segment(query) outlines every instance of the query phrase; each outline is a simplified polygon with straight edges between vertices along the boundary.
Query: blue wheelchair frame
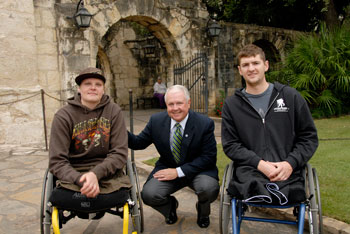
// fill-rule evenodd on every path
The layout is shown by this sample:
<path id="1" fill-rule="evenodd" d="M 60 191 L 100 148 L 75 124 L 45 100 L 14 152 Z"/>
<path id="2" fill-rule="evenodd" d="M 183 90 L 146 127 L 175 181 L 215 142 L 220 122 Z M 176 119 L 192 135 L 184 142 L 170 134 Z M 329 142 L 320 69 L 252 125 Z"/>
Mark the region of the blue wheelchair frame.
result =
<path id="1" fill-rule="evenodd" d="M 304 230 L 305 219 L 306 217 L 305 213 L 307 213 L 309 218 L 308 222 L 310 231 L 310 234 L 316 234 L 323 233 L 323 226 L 320 195 L 318 179 L 316 169 L 311 167 L 311 166 L 308 162 L 303 173 L 305 180 L 305 190 L 307 199 L 301 203 L 282 205 L 274 205 L 257 203 L 247 202 L 231 197 L 227 191 L 228 186 L 233 174 L 233 162 L 232 162 L 226 166 L 220 191 L 220 207 L 219 216 L 220 234 L 229 234 L 229 226 L 230 216 L 232 215 L 231 219 L 232 223 L 232 234 L 239 234 L 242 221 L 244 220 L 249 221 L 294 225 L 298 227 L 298 234 L 302 234 Z M 297 216 L 295 220 L 286 220 L 270 218 L 263 218 L 248 216 L 245 215 L 245 207 L 256 207 L 278 209 L 283 209 L 294 208 L 294 215 Z"/>
<path id="2" fill-rule="evenodd" d="M 302 234 L 304 229 L 304 224 L 306 207 L 305 203 L 304 203 L 289 205 L 280 206 L 276 205 L 265 205 L 257 204 L 246 202 L 233 198 L 231 201 L 232 213 L 232 222 L 233 234 L 238 234 L 240 233 L 240 229 L 241 223 L 243 220 L 252 221 L 263 222 L 283 224 L 296 225 L 298 226 L 298 234 Z M 245 216 L 244 214 L 244 210 L 243 205 L 245 204 L 249 206 L 257 207 L 270 208 L 285 209 L 293 207 L 299 207 L 298 217 L 296 221 L 294 221 L 275 219 L 261 218 L 249 216 Z"/>

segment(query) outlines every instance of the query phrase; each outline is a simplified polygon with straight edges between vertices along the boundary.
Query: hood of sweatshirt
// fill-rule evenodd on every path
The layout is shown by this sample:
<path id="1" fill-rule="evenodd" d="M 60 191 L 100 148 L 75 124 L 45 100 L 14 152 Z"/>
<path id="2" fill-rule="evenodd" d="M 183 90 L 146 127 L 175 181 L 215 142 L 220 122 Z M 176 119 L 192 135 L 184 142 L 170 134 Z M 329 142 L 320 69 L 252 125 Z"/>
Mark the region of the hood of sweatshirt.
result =
<path id="1" fill-rule="evenodd" d="M 104 94 L 101 99 L 100 103 L 93 109 L 91 109 L 85 106 L 81 103 L 81 97 L 80 93 L 78 93 L 74 96 L 72 97 L 67 100 L 67 103 L 71 105 L 76 106 L 81 108 L 86 112 L 94 111 L 102 107 L 103 107 L 108 104 L 111 100 L 109 96 Z"/>

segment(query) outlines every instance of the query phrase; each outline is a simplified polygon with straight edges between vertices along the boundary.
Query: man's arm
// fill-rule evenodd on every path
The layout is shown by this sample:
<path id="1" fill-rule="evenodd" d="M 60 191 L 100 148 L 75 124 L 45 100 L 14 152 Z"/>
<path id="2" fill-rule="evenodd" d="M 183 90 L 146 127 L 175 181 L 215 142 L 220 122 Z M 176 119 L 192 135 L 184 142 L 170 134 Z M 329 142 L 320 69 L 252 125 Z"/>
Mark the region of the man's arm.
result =
<path id="1" fill-rule="evenodd" d="M 226 155 L 232 160 L 239 163 L 241 165 L 247 165 L 253 167 L 257 169 L 259 162 L 263 159 L 257 155 L 254 151 L 247 149 L 244 145 L 241 140 L 236 126 L 234 125 L 236 124 L 232 116 L 234 112 L 231 108 L 232 108 L 228 103 L 226 99 L 222 111 L 222 120 L 221 137 L 223 149 Z"/>
<path id="2" fill-rule="evenodd" d="M 59 179 L 67 182 L 74 183 L 79 185 L 79 181 L 81 173 L 75 170 L 71 165 L 68 158 L 71 141 L 72 127 L 61 115 L 57 114 L 54 117 L 51 129 L 50 141 L 49 150 L 49 167 L 50 171 L 53 175 Z"/>
<path id="3" fill-rule="evenodd" d="M 104 160 L 100 163 L 95 166 L 91 171 L 96 174 L 98 181 L 102 178 L 114 175 L 117 169 L 122 169 L 125 165 L 127 161 L 128 153 L 128 146 L 127 131 L 122 113 L 119 107 L 115 106 L 116 110 L 112 110 L 116 112 L 111 121 L 110 133 L 109 146 L 109 152 Z"/>
<path id="4" fill-rule="evenodd" d="M 294 114 L 295 118 L 295 138 L 294 145 L 286 160 L 290 164 L 294 171 L 297 167 L 299 169 L 303 168 L 306 164 L 311 158 L 315 152 L 318 146 L 318 140 L 317 131 L 311 114 L 308 106 L 306 102 L 298 92 L 295 98 L 297 100 L 296 103 L 297 106 L 295 107 L 296 113 Z"/>
<path id="5" fill-rule="evenodd" d="M 151 143 L 152 145 L 152 116 L 151 118 L 145 127 L 139 135 L 136 135 L 128 131 L 128 146 L 130 149 L 137 150 L 141 150 L 147 148 Z"/>

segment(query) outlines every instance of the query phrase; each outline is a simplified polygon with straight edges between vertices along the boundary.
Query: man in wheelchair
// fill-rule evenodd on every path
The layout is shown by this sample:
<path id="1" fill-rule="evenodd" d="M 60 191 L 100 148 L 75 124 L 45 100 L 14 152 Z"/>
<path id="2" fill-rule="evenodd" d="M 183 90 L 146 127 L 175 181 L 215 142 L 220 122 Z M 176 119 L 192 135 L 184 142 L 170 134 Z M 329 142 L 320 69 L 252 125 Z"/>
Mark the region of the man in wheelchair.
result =
<path id="1" fill-rule="evenodd" d="M 78 86 L 78 93 L 73 97 L 68 99 L 68 104 L 63 107 L 55 114 L 52 125 L 49 152 L 49 169 L 56 179 L 56 187 L 51 194 L 50 202 L 61 208 L 68 208 L 80 211 L 97 211 L 114 206 L 122 206 L 128 198 L 128 191 L 131 186 L 129 178 L 123 171 L 128 156 L 127 131 L 121 109 L 117 104 L 112 102 L 111 98 L 104 94 L 105 83 L 106 79 L 99 68 L 86 68 L 75 79 Z M 104 211 L 98 215 L 103 216 Z"/>
<path id="2" fill-rule="evenodd" d="M 302 170 L 314 153 L 318 146 L 317 132 L 307 104 L 300 94 L 293 88 L 276 82 L 270 83 L 266 81 L 265 72 L 269 69 L 269 64 L 262 49 L 255 45 L 251 44 L 244 47 L 238 54 L 239 70 L 245 81 L 246 87 L 235 91 L 235 94 L 227 98 L 224 104 L 222 114 L 222 143 L 225 154 L 234 162 L 233 178 L 230 182 L 228 189 L 229 194 L 238 199 L 251 202 L 262 202 L 280 205 L 305 201 L 304 180 Z"/>

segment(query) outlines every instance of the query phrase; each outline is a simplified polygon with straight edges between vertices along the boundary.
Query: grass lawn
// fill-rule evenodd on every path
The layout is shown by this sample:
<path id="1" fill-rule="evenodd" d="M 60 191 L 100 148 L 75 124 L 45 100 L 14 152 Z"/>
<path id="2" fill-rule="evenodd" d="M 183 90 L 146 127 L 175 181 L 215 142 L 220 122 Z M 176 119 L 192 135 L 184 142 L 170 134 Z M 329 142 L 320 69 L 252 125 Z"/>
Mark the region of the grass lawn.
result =
<path id="1" fill-rule="evenodd" d="M 350 116 L 344 116 L 344 117 L 316 120 L 315 122 L 318 132 L 319 139 L 320 139 L 318 148 L 310 163 L 317 171 L 320 185 L 322 206 L 323 215 L 337 219 L 350 224 L 350 170 Z M 221 144 L 218 144 L 218 158 L 217 165 L 219 169 L 220 182 L 222 179 L 224 170 L 229 161 L 228 157 L 223 153 Z M 158 158 L 155 158 L 144 162 L 150 165 L 154 165 Z"/>
<path id="2" fill-rule="evenodd" d="M 315 120 L 315 123 L 318 130 L 319 140 L 319 146 L 314 156 L 310 161 L 311 165 L 316 168 L 318 175 L 320 186 L 322 206 L 322 211 L 325 216 L 331 217 L 345 222 L 350 224 L 350 182 L 349 178 L 350 174 L 350 116 L 345 116 L 347 117 L 334 118 L 329 119 Z M 329 140 L 331 139 L 340 139 L 338 140 Z"/>

